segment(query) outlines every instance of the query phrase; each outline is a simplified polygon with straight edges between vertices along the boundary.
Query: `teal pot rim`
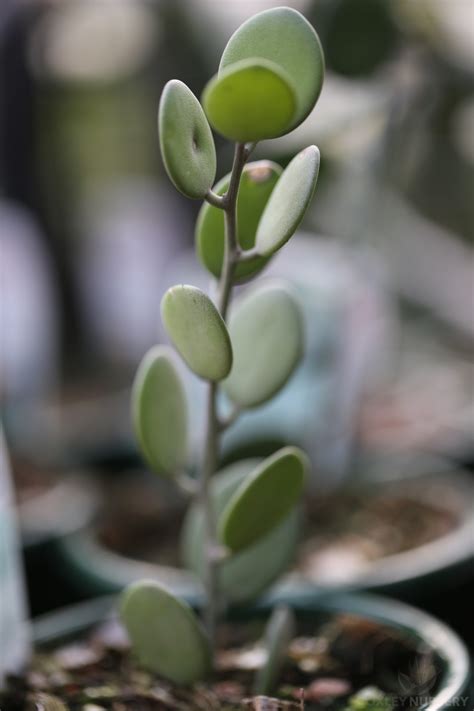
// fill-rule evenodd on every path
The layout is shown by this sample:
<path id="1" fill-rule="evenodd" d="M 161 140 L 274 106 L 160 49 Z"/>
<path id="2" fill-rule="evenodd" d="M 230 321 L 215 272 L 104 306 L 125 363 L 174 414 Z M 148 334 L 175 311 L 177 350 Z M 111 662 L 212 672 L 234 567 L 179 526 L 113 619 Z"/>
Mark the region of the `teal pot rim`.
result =
<path id="1" fill-rule="evenodd" d="M 472 575 L 472 562 L 474 558 L 474 482 L 471 476 L 457 470 L 444 474 L 436 474 L 436 481 L 453 484 L 453 497 L 461 514 L 460 523 L 453 531 L 436 540 L 405 552 L 383 558 L 372 564 L 370 568 L 348 581 L 337 584 L 319 584 L 297 572 L 286 575 L 275 589 L 282 600 L 292 602 L 292 596 L 301 589 L 340 592 L 361 591 L 382 592 L 414 599 L 436 579 L 437 590 L 456 578 Z M 158 579 L 179 595 L 199 594 L 202 588 L 195 576 L 184 569 L 158 565 L 123 556 L 101 545 L 96 536 L 94 527 L 90 526 L 58 541 L 57 551 L 62 565 L 74 579 L 79 589 L 88 595 L 115 594 L 137 579 L 145 577 Z M 375 483 L 371 481 L 355 483 L 357 487 L 383 486 L 387 491 L 398 486 L 399 481 Z M 433 478 L 428 474 L 410 479 L 417 486 L 422 485 L 425 478 Z"/>
<path id="2" fill-rule="evenodd" d="M 301 594 L 293 600 L 293 608 L 297 614 L 310 615 L 329 613 L 347 613 L 359 615 L 409 633 L 426 642 L 443 663 L 444 672 L 440 688 L 434 697 L 423 707 L 424 711 L 440 711 L 449 708 L 468 691 L 471 671 L 468 652 L 463 642 L 447 625 L 430 615 L 407 604 L 371 594 L 351 593 L 340 594 Z M 33 634 L 36 645 L 46 646 L 65 641 L 84 632 L 113 614 L 118 602 L 117 596 L 105 596 L 88 601 L 45 615 L 33 621 Z M 276 602 L 272 595 L 268 595 L 256 605 L 240 609 L 237 614 L 240 618 L 263 614 L 269 610 Z M 191 603 L 198 604 L 198 599 L 194 598 Z"/>
<path id="3" fill-rule="evenodd" d="M 78 472 L 65 475 L 42 493 L 21 503 L 17 508 L 20 534 L 23 547 L 27 550 L 57 541 L 87 528 L 95 518 L 99 507 L 99 498 L 97 486 L 90 475 Z"/>

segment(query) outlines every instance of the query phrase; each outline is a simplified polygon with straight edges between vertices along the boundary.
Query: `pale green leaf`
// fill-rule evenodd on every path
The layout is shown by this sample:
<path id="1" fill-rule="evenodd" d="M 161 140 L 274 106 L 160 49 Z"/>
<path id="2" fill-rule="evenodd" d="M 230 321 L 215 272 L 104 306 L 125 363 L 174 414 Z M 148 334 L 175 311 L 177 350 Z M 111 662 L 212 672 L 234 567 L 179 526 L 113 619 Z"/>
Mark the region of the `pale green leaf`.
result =
<path id="1" fill-rule="evenodd" d="M 166 170 L 171 180 L 177 189 L 190 198 L 204 198 L 214 181 L 216 173 L 216 155 L 213 137 L 207 120 L 199 101 L 183 82 L 171 79 L 166 85 L 161 96 L 158 115 L 158 126 L 161 152 Z"/>
<path id="2" fill-rule="evenodd" d="M 277 684 L 279 676 L 286 659 L 288 652 L 288 648 L 295 634 L 296 624 L 293 612 L 288 606 L 280 605 L 274 609 L 267 623 L 263 640 L 263 645 L 266 651 L 267 655 L 266 661 L 257 673 L 255 683 L 255 694 L 264 695 L 273 693 Z"/>
<path id="3" fill-rule="evenodd" d="M 180 354 L 191 369 L 201 378 L 213 381 L 219 381 L 227 376 L 232 366 L 232 348 L 227 328 L 221 316 L 210 298 L 198 288 L 187 285 L 180 285 L 170 288 L 165 294 L 161 303 L 161 312 L 163 321 L 169 336 Z"/>
<path id="4" fill-rule="evenodd" d="M 302 492 L 308 464 L 307 456 L 296 447 L 285 447 L 266 459 L 250 474 L 246 477 L 230 499 L 219 518 L 218 526 L 220 539 L 224 546 L 235 552 L 240 551 L 253 544 L 268 533 L 287 516 L 290 511 L 296 504 Z"/>
<path id="5" fill-rule="evenodd" d="M 247 59 L 231 65 L 210 80 L 203 93 L 202 100 L 205 111 L 211 124 L 216 130 L 227 138 L 238 142 L 257 141 L 281 135 L 292 121 L 295 109 L 295 93 L 291 80 L 279 66 L 266 60 L 258 59 Z"/>
<path id="6" fill-rule="evenodd" d="M 287 74 L 296 94 L 296 110 L 291 122 L 285 132 L 293 129 L 306 118 L 314 106 L 320 94 L 324 77 L 324 56 L 319 39 L 313 27 L 298 11 L 287 7 L 278 7 L 258 13 L 242 24 L 231 37 L 222 55 L 219 72 L 223 72 L 236 63 L 246 59 L 258 57 L 275 63 Z"/>
<path id="7" fill-rule="evenodd" d="M 261 404 L 277 393 L 287 382 L 302 356 L 304 338 L 302 317 L 297 301 L 287 289 L 279 285 L 267 284 L 244 295 L 234 307 L 229 320 L 229 331 L 233 347 L 234 358 L 231 372 L 223 384 L 223 388 L 230 399 L 241 407 L 250 408 Z"/>
<path id="8" fill-rule="evenodd" d="M 178 372 L 174 363 L 174 354 L 169 347 L 160 345 L 150 349 L 143 359 L 137 371 L 132 392 L 132 418 L 136 435 L 143 453 L 152 469 L 160 474 L 177 475 L 186 463 L 187 455 L 187 407 L 184 389 Z"/>
<path id="9" fill-rule="evenodd" d="M 191 684 L 204 678 L 210 670 L 210 649 L 208 639 L 192 609 L 184 602 L 178 599 L 155 581 L 142 580 L 132 585 L 124 592 L 121 602 L 121 617 L 130 639 L 133 651 L 143 666 L 177 684 Z"/>
<path id="10" fill-rule="evenodd" d="M 264 590 L 287 568 L 293 557 L 299 536 L 300 526 L 300 517 L 298 508 L 294 507 L 283 521 L 253 545 L 223 562 L 219 567 L 218 575 L 219 585 L 223 598 L 229 602 L 240 603 L 255 597 Z M 184 560 L 186 567 L 194 571 L 203 580 L 205 576 L 204 547 L 205 526 L 202 507 L 197 501 L 188 511 L 183 529 L 182 546 Z M 253 471 L 258 464 L 258 460 L 244 460 L 230 465 L 213 477 L 211 491 L 213 508 L 218 518 L 232 496 L 247 475 Z"/>
<path id="11" fill-rule="evenodd" d="M 295 156 L 284 171 L 267 203 L 259 224 L 256 237 L 256 247 L 259 254 L 263 256 L 270 256 L 284 245 L 293 235 L 304 216 L 313 196 L 319 172 L 320 156 L 318 148 L 314 146 L 310 146 Z"/>

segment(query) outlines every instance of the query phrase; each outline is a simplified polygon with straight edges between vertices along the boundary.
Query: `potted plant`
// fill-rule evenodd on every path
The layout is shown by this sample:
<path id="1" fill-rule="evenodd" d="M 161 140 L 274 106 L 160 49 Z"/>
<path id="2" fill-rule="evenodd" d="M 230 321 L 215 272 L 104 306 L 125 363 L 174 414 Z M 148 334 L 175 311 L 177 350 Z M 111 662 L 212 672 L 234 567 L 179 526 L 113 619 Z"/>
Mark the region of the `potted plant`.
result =
<path id="1" fill-rule="evenodd" d="M 135 582 L 123 593 L 119 613 L 133 652 L 116 631 L 102 632 L 84 646 L 60 650 L 36 662 L 29 676 L 13 681 L 3 701 L 6 709 L 28 702 L 53 710 L 103 708 L 248 709 L 272 711 L 346 707 L 355 711 L 392 709 L 400 699 L 440 710 L 464 692 L 468 674 L 467 656 L 457 637 L 418 612 L 386 602 L 353 598 L 318 602 L 317 610 L 326 617 L 316 621 L 313 601 L 300 599 L 296 617 L 289 607 L 275 607 L 263 629 L 258 622 L 259 609 L 246 613 L 246 621 L 223 624 L 227 603 L 245 588 L 256 594 L 287 565 L 299 520 L 298 505 L 306 477 L 307 458 L 300 449 L 288 445 L 263 461 L 240 461 L 221 473 L 216 472 L 219 437 L 244 408 L 257 407 L 284 386 L 301 357 L 303 335 L 298 308 L 289 288 L 278 283 L 245 294 L 225 321 L 235 280 L 250 279 L 293 234 L 312 196 L 319 168 L 319 152 L 313 145 L 296 156 L 280 176 L 263 208 L 257 196 L 270 175 L 281 172 L 269 164 L 247 164 L 254 143 L 289 131 L 305 118 L 320 94 L 324 61 L 316 32 L 299 13 L 284 7 L 257 14 L 238 29 L 225 48 L 218 75 L 209 82 L 203 94 L 204 111 L 196 98 L 182 82 L 171 81 L 163 91 L 159 113 L 160 144 L 168 174 L 177 187 L 189 197 L 206 199 L 200 244 L 203 258 L 219 278 L 215 302 L 199 289 L 184 284 L 171 288 L 162 299 L 162 318 L 174 346 L 189 368 L 206 382 L 207 398 L 205 437 L 198 477 L 186 472 L 187 404 L 173 350 L 161 345 L 147 353 L 138 370 L 133 391 L 133 418 L 141 449 L 153 471 L 168 478 L 192 499 L 185 533 L 188 560 L 203 580 L 202 619 L 186 602 L 152 579 Z M 215 151 L 208 120 L 220 133 L 236 142 L 232 173 L 214 189 Z M 239 225 L 249 213 L 255 219 L 254 242 L 241 243 Z M 219 216 L 219 229 L 212 227 L 212 241 L 207 241 L 206 215 Z M 231 403 L 224 412 L 219 395 L 222 387 Z"/>

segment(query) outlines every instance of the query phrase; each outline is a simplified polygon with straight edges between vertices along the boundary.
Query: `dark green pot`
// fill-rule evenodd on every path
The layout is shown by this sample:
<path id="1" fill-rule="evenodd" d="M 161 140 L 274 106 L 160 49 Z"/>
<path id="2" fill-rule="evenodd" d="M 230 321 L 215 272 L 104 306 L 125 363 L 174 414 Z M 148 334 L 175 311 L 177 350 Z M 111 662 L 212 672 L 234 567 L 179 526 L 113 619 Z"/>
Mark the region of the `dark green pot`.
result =
<path id="1" fill-rule="evenodd" d="M 293 599 L 293 608 L 298 616 L 315 620 L 322 616 L 334 613 L 352 614 L 378 622 L 411 635 L 420 642 L 424 642 L 434 653 L 440 662 L 442 674 L 438 690 L 423 709 L 427 711 L 438 711 L 457 708 L 470 709 L 470 688 L 471 674 L 468 653 L 463 643 L 451 629 L 436 619 L 408 605 L 385 598 L 364 594 L 307 595 L 301 594 Z M 107 596 L 89 601 L 39 618 L 34 623 L 34 636 L 37 646 L 47 646 L 61 643 L 76 637 L 102 621 L 113 612 L 117 602 L 116 596 Z M 234 618 L 246 619 L 267 614 L 274 604 L 274 598 L 268 596 L 257 605 L 234 612 Z M 195 599 L 189 602 L 199 602 Z"/>

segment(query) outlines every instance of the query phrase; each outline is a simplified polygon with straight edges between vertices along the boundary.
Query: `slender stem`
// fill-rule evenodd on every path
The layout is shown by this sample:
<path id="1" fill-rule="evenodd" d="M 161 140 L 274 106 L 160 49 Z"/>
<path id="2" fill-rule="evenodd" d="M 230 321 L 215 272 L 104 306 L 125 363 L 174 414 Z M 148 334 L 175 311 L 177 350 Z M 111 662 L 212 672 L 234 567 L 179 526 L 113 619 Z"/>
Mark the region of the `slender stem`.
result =
<path id="1" fill-rule="evenodd" d="M 206 201 L 210 204 L 220 209 L 224 209 L 225 205 L 225 197 L 214 192 L 210 189 L 207 193 L 205 197 Z"/>
<path id="2" fill-rule="evenodd" d="M 219 432 L 223 432 L 235 422 L 238 418 L 241 413 L 241 407 L 235 406 L 226 417 L 222 417 L 218 419 Z"/>
<path id="3" fill-rule="evenodd" d="M 249 249 L 244 251 L 240 251 L 239 256 L 239 262 L 241 263 L 245 263 L 262 256 L 255 247 L 253 247 Z"/>
<path id="4" fill-rule="evenodd" d="M 184 494 L 188 496 L 196 496 L 198 492 L 198 487 L 195 479 L 190 476 L 184 472 L 179 472 L 175 475 L 174 479 L 180 490 Z"/>
<path id="5" fill-rule="evenodd" d="M 228 190 L 226 194 L 225 219 L 225 236 L 224 255 L 221 275 L 219 284 L 218 307 L 223 319 L 225 320 L 229 303 L 233 279 L 235 268 L 238 262 L 239 250 L 237 238 L 237 199 L 239 186 L 243 168 L 246 161 L 248 152 L 244 144 L 236 144 L 230 182 Z"/>
<path id="6" fill-rule="evenodd" d="M 220 428 L 217 413 L 217 404 L 218 384 L 209 381 L 207 388 L 206 419 L 206 428 L 205 443 L 200 481 L 199 496 L 204 513 L 206 530 L 205 559 L 205 575 L 206 601 L 205 620 L 212 647 L 214 648 L 217 618 L 220 604 L 217 575 L 220 560 L 217 554 L 219 547 L 216 532 L 216 522 L 210 492 L 211 479 L 216 470 L 220 439 Z M 239 251 L 237 239 L 237 217 L 236 210 L 238 191 L 243 168 L 250 152 L 244 144 L 236 144 L 234 158 L 228 191 L 222 198 L 222 203 L 225 214 L 225 247 L 217 299 L 217 308 L 225 321 L 231 294 L 234 273 L 238 260 Z"/>
<path id="7" fill-rule="evenodd" d="M 205 526 L 205 578 L 204 582 L 206 594 L 205 617 L 205 622 L 211 643 L 211 648 L 214 648 L 218 602 L 217 567 L 215 560 L 214 551 L 216 544 L 216 522 L 211 498 L 210 487 L 211 478 L 216 469 L 217 461 L 217 430 L 216 403 L 216 383 L 209 381 L 207 391 L 206 414 L 206 429 L 203 462 L 201 471 L 199 496 L 203 510 Z"/>

